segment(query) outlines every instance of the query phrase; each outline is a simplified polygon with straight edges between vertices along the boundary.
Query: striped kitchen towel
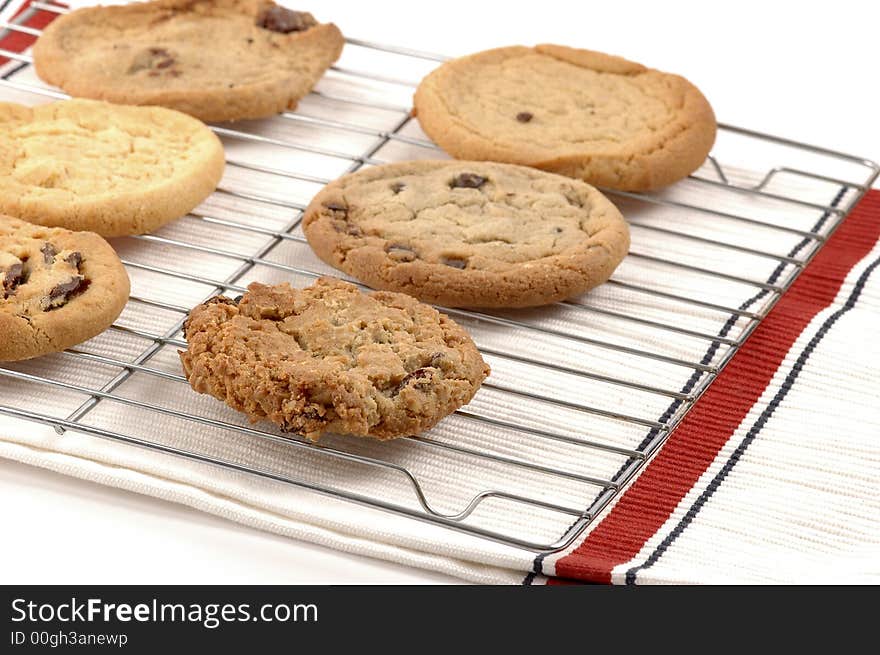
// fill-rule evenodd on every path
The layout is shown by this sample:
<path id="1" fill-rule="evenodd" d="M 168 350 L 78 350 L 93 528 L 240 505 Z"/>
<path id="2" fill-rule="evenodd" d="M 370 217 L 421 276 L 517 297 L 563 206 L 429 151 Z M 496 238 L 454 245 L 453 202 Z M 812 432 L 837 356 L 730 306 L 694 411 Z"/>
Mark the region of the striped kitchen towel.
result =
<path id="1" fill-rule="evenodd" d="M 132 299 L 115 327 L 73 351 L 0 367 L 0 456 L 191 506 L 263 530 L 486 583 L 539 584 L 565 581 L 618 583 L 880 582 L 880 435 L 878 330 L 880 326 L 880 191 L 867 191 L 729 362 L 730 344 L 747 332 L 752 312 L 763 312 L 806 255 L 829 234 L 836 211 L 848 211 L 862 188 L 833 181 L 865 175 L 865 163 L 849 161 L 806 183 L 795 171 L 767 176 L 777 165 L 814 170 L 829 157 L 726 129 L 719 136 L 717 169 L 709 161 L 697 175 L 648 198 L 614 198 L 633 226 L 633 249 L 611 281 L 569 305 L 497 314 L 501 321 L 458 313 L 493 367 L 493 374 L 469 406 L 420 438 L 384 443 L 329 436 L 318 449 L 263 425 L 252 425 L 220 402 L 192 393 L 181 374 L 178 353 L 185 310 L 221 290 L 234 295 L 251 280 L 309 285 L 312 273 L 334 273 L 303 244 L 297 210 L 328 180 L 369 159 L 386 161 L 443 155 L 427 146 L 408 110 L 412 88 L 331 71 L 292 116 L 227 126 L 224 141 L 229 163 L 221 188 L 198 209 L 147 238 L 113 240 L 132 277 Z M 517 537 L 527 544 L 561 544 L 580 514 L 628 462 L 631 451 L 653 439 L 713 366 L 728 363 L 637 477 L 566 548 L 547 554 L 443 528 L 441 522 Z M 53 98 L 23 56 L 0 55 L 0 99 L 35 105 Z M 0 22 L 22 17 L 33 30 L 43 27 L 53 15 L 18 0 L 0 0 Z M 347 46 L 342 69 L 363 70 L 376 65 L 377 52 Z M 0 31 L 0 48 L 21 54 L 33 41 L 32 34 Z M 209 458 L 251 469 L 264 476 L 204 462 Z M 26 529 L 0 541 L 0 566 L 8 539 L 28 539 Z M 73 418 L 62 437 L 50 427 Z M 230 136 L 235 130 L 251 130 L 256 139 Z M 402 76 L 403 56 L 387 69 Z M 377 500 L 400 513 L 376 510 Z M 282 174 L 254 172 L 268 165 Z"/>

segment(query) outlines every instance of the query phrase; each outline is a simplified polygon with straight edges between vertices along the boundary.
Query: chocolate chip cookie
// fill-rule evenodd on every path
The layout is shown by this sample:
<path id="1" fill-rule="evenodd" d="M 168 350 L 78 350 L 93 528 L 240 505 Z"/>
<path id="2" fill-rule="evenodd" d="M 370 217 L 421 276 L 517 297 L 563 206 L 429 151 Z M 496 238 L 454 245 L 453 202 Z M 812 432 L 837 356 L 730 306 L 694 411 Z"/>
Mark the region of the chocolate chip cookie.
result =
<path id="1" fill-rule="evenodd" d="M 105 330 L 120 314 L 129 297 L 129 279 L 123 266 L 110 245 L 96 234 L 41 227 L 0 214 L 0 361 L 13 361 L 27 359 L 62 350 L 89 339 Z"/>
<path id="2" fill-rule="evenodd" d="M 335 24 L 319 24 L 310 13 L 288 10 L 268 0 L 159 0 L 118 6 L 82 8 L 51 22 L 33 48 L 34 61 L 39 77 L 75 96 L 101 99 L 125 104 L 166 106 L 192 115 L 206 121 L 228 121 L 269 116 L 295 107 L 340 54 L 345 40 Z"/>
<path id="3" fill-rule="evenodd" d="M 188 213 L 214 190 L 224 171 L 224 153 L 220 141 L 206 126 L 190 116 L 160 107 L 131 107 L 90 100 L 66 100 L 32 108 L 9 103 L 0 103 L 0 211 L 37 224 L 94 232 L 106 237 L 146 233 Z"/>
<path id="4" fill-rule="evenodd" d="M 297 432 L 314 441 L 325 432 L 371 437 L 383 440 L 423 432 L 472 398 L 489 371 L 468 334 L 446 316 L 408 296 L 386 292 L 362 293 L 356 286 L 330 278 L 320 278 L 312 287 L 299 290 L 284 284 L 273 286 L 253 283 L 238 301 L 218 296 L 192 310 L 184 328 L 189 348 L 180 354 L 185 374 L 194 390 L 214 396 L 248 415 L 252 421 L 267 419 L 287 431 Z"/>
<path id="5" fill-rule="evenodd" d="M 682 77 L 654 70 L 616 56 L 555 45 L 539 45 L 533 48 L 517 46 L 486 51 L 447 62 L 424 78 L 415 95 L 415 107 L 421 127 L 443 149 L 456 158 L 499 161 L 527 165 L 577 178 L 598 186 L 633 191 L 651 190 L 670 184 L 690 174 L 703 163 L 715 140 L 716 124 L 712 108 L 698 89 Z"/>
<path id="6" fill-rule="evenodd" d="M 607 280 L 629 249 L 629 231 L 621 214 L 603 195 L 584 182 L 526 167 L 484 162 L 423 161 L 398 163 L 363 170 L 331 183 L 315 197 L 305 212 L 303 226 L 310 245 L 322 260 L 373 287 L 407 293 L 424 301 L 448 306 L 517 307 L 541 305 L 578 295 Z"/>

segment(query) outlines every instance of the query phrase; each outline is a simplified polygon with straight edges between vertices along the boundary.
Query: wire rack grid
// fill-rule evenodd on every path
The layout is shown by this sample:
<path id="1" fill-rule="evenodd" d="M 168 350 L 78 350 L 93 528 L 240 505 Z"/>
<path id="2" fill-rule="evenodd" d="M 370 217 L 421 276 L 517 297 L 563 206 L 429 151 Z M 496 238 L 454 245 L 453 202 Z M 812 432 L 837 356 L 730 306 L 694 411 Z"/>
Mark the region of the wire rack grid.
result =
<path id="1" fill-rule="evenodd" d="M 192 397 L 173 352 L 186 346 L 180 331 L 189 308 L 215 294 L 240 294 L 250 279 L 287 280 L 301 286 L 330 271 L 311 255 L 298 225 L 306 202 L 322 185 L 341 174 L 394 160 L 444 157 L 413 122 L 408 100 L 418 79 L 445 57 L 348 38 L 343 58 L 296 110 L 268 120 L 212 126 L 227 149 L 227 173 L 213 197 L 188 216 L 154 234 L 113 241 L 133 279 L 132 296 L 120 320 L 104 335 L 61 354 L 0 368 L 0 414 L 51 425 L 62 435 L 70 430 L 285 484 L 533 552 L 553 552 L 569 546 L 649 460 L 877 177 L 879 167 L 869 160 L 721 124 L 718 145 L 704 166 L 688 179 L 661 193 L 641 194 L 605 191 L 623 210 L 633 229 L 632 252 L 608 283 L 589 295 L 542 309 L 493 312 L 443 309 L 470 330 L 494 372 L 473 402 L 426 434 L 383 445 L 336 437 L 314 444 L 260 425 L 250 426 L 217 402 Z M 308 460 L 308 467 L 218 457 L 208 438 L 180 444 L 148 429 L 157 418 L 218 438 L 270 444 L 290 461 Z M 0 99 L 30 104 L 67 97 L 38 81 L 28 52 L 0 48 Z M 0 35 L 40 36 L 36 25 L 67 9 L 57 4 L 13 2 L 0 11 Z M 350 476 L 351 467 L 362 467 L 388 486 L 382 495 Z M 53 395 L 52 407 L 23 400 L 40 388 Z M 142 431 L 119 427 L 118 415 L 129 414 L 146 426 Z M 391 77 L 372 70 L 406 71 L 409 77 Z"/>

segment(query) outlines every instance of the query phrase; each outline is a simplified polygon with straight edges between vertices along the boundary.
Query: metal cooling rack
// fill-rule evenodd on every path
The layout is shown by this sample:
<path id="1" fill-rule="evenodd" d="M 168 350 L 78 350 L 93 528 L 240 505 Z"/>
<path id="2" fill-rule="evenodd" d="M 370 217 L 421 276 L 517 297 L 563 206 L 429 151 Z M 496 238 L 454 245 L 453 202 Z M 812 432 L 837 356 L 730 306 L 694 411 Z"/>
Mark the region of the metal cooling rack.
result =
<path id="1" fill-rule="evenodd" d="M 687 197 L 672 191 L 645 195 L 607 191 L 616 202 L 634 206 L 625 212 L 635 230 L 627 266 L 726 283 L 745 292 L 742 301 L 670 290 L 668 285 L 634 282 L 616 274 L 603 289 L 636 308 L 647 302 L 668 309 L 667 319 L 658 320 L 602 303 L 593 294 L 538 313 L 445 310 L 463 324 L 493 331 L 502 339 L 484 339 L 480 348 L 495 367 L 522 366 L 562 380 L 561 384 L 589 384 L 594 393 L 643 394 L 653 416 L 634 415 L 568 396 L 548 382 L 545 389 L 489 377 L 483 389 L 544 411 L 535 422 L 513 411 L 500 415 L 475 402 L 455 415 L 475 426 L 525 437 L 538 451 L 483 448 L 445 437 L 443 424 L 429 434 L 370 449 L 342 438 L 317 445 L 258 426 L 240 425 L 227 413 L 210 409 L 197 413 L 175 405 L 175 400 L 191 393 L 179 372 L 155 364 L 165 350 L 187 345 L 178 336 L 190 303 L 133 294 L 128 308 L 173 317 L 158 330 L 117 323 L 110 331 L 135 339 L 141 345 L 125 356 L 92 352 L 84 345 L 57 356 L 42 367 L 12 366 L 0 368 L 6 389 L 44 387 L 80 398 L 74 411 L 59 413 L 15 403 L 0 405 L 0 413 L 53 426 L 62 435 L 67 429 L 270 480 L 531 551 L 549 552 L 565 548 L 576 538 L 653 455 L 877 177 L 878 165 L 861 158 L 722 124 L 718 139 L 750 143 L 738 161 L 723 164 L 717 148 L 702 169 L 686 181 Z M 298 226 L 305 205 L 263 190 L 282 180 L 315 191 L 337 174 L 414 154 L 441 156 L 412 121 L 408 100 L 416 81 L 444 57 L 349 38 L 343 60 L 354 50 L 368 67 L 334 66 L 299 110 L 265 121 L 212 127 L 227 145 L 229 175 L 247 175 L 245 187 L 224 181 L 214 196 L 218 204 L 243 202 L 254 212 L 284 216 L 277 227 L 200 209 L 184 219 L 205 228 L 241 233 L 243 244 L 259 244 L 247 253 L 159 233 L 127 239 L 122 258 L 132 274 L 145 273 L 174 284 L 199 286 L 202 300 L 218 293 L 241 294 L 244 280 L 260 270 L 307 280 L 320 275 L 319 267 L 297 260 L 295 266 L 273 256 L 286 247 L 306 247 Z M 160 440 L 120 431 L 97 409 L 109 405 L 145 418 L 161 415 L 204 430 L 217 429 L 230 436 L 283 444 L 293 458 L 319 453 L 324 466 L 366 466 L 408 488 L 413 502 L 398 502 L 361 492 L 354 486 L 327 484 L 319 477 L 295 476 L 165 444 Z M 485 468 L 487 478 L 453 503 L 431 495 L 431 479 L 446 472 L 417 468 L 400 450 L 428 449 Z M 0 79 L 0 99 L 67 97 L 35 80 L 29 55 L 0 48 L 0 56 L 9 60 Z M 41 2 L 0 4 L 0 38 L 16 33 L 38 37 L 33 19 L 67 11 L 62 6 Z M 547 532 L 559 537 L 539 540 L 523 534 L 518 523 L 493 520 L 492 502 L 514 504 L 533 517 L 549 514 Z M 146 396 L 120 393 L 122 386 L 138 376 L 168 383 L 173 398 L 164 404 Z M 608 475 L 558 465 L 552 456 L 561 449 L 581 460 L 616 458 Z M 113 372 L 90 387 L 65 380 L 64 369 L 75 364 Z M 230 274 L 219 280 L 199 274 L 199 258 L 218 258 L 236 265 Z M 541 477 L 541 494 L 504 483 L 500 470 Z M 690 221 L 686 231 L 648 220 L 652 210 L 671 212 Z M 618 375 L 592 367 L 583 350 L 618 358 Z M 763 235 L 746 243 L 715 234 L 714 227 L 721 224 Z M 149 253 L 182 252 L 191 268 L 156 264 Z M 650 250 L 654 237 L 680 242 L 679 258 Z M 619 336 L 635 328 L 655 335 L 649 346 L 629 344 Z M 373 74 L 382 59 L 381 70 L 417 70 L 409 80 Z M 793 246 L 781 252 L 768 247 L 772 236 L 793 238 Z M 816 163 L 810 169 L 786 164 L 785 151 Z M 756 258 L 772 264 L 765 277 L 749 276 Z M 683 356 L 676 339 L 698 344 L 700 356 Z M 583 428 L 564 429 L 551 418 L 556 410 Z M 293 166 L 267 166 L 260 162 L 283 160 L 283 152 L 296 156 Z M 695 324 L 677 317 L 695 313 L 715 318 Z M 571 351 L 572 357 L 553 357 L 553 343 Z M 758 208 L 752 214 L 729 209 L 738 202 Z M 711 252 L 725 252 L 727 268 L 714 263 Z M 645 371 L 676 371 L 659 382 Z M 810 218 L 807 227 L 787 218 Z M 508 333 L 526 339 L 506 343 Z M 772 207 L 772 220 L 760 212 Z"/>

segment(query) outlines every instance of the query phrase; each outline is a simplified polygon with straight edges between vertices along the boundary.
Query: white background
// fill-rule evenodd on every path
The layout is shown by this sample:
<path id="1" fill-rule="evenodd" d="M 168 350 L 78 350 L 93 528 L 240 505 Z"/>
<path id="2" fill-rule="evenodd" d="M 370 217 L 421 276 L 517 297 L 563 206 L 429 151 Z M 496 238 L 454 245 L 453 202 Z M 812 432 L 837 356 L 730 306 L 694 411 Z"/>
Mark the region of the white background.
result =
<path id="1" fill-rule="evenodd" d="M 322 0 L 308 5 L 307 0 L 290 7 L 311 10 L 321 21 L 333 21 L 350 36 L 454 55 L 501 45 L 553 42 L 615 53 L 654 67 L 684 75 L 701 88 L 714 107 L 719 120 L 880 160 L 876 79 L 880 9 L 875 1 L 795 2 L 595 2 L 482 2 L 451 0 L 404 2 Z M 246 528 L 187 508 L 0 460 L 0 583 L 376 583 L 453 582 L 451 578 L 345 554 Z"/>

